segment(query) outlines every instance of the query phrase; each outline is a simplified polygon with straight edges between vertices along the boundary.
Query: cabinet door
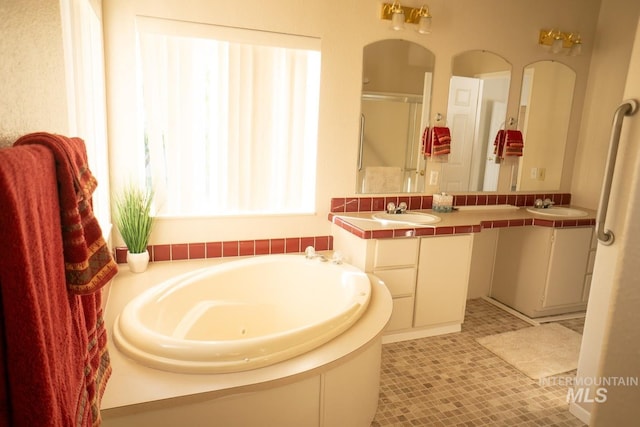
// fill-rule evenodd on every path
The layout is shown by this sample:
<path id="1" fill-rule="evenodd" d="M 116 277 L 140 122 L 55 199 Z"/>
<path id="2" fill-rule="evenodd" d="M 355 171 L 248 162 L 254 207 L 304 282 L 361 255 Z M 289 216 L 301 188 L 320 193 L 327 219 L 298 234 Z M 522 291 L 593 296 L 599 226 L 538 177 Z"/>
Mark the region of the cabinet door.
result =
<path id="1" fill-rule="evenodd" d="M 416 262 L 418 250 L 418 238 L 400 238 L 398 239 L 385 239 L 377 241 L 374 266 L 375 269 L 384 268 L 394 268 L 402 266 L 414 266 Z"/>
<path id="2" fill-rule="evenodd" d="M 592 228 L 581 228 L 555 229 L 543 303 L 543 308 L 548 308 L 582 303 L 583 299 L 585 283 L 585 275 L 587 271 L 592 233 Z"/>
<path id="3" fill-rule="evenodd" d="M 415 291 L 416 275 L 416 267 L 407 267 L 409 268 L 404 268 L 381 270 L 374 270 L 374 274 L 382 280 L 385 284 L 394 298 L 396 297 L 413 296 Z"/>
<path id="4" fill-rule="evenodd" d="M 499 234 L 490 296 L 498 301 L 511 307 L 529 316 L 534 316 L 534 312 L 539 309 L 542 302 L 553 236 L 553 229 L 548 227 L 509 227 L 500 229 Z"/>
<path id="5" fill-rule="evenodd" d="M 421 238 L 420 246 L 414 320 L 414 327 L 418 327 L 452 323 L 463 323 L 469 275 L 472 235 L 456 235 L 454 236 Z"/>

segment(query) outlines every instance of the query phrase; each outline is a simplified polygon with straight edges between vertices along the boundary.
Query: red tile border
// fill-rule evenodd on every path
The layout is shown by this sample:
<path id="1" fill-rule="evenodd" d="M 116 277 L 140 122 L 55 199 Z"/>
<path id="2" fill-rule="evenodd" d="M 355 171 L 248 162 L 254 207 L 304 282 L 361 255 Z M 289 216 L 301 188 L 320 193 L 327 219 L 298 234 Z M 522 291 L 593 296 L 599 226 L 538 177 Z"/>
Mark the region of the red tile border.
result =
<path id="1" fill-rule="evenodd" d="M 323 236 L 313 236 L 252 240 L 207 242 L 164 244 L 148 246 L 151 262 L 228 257 L 279 254 L 301 252 L 307 246 L 313 246 L 317 250 L 333 250 L 333 238 L 330 234 Z M 116 247 L 113 252 L 117 264 L 126 264 L 127 247 Z"/>
<path id="2" fill-rule="evenodd" d="M 182 260 L 189 259 L 189 249 L 188 244 L 172 244 L 171 247 L 171 259 L 174 260 Z"/>
<path id="3" fill-rule="evenodd" d="M 167 261 L 171 259 L 171 245 L 166 244 L 162 245 L 153 245 L 153 256 L 151 259 L 154 261 Z"/>
<path id="4" fill-rule="evenodd" d="M 430 209 L 432 202 L 432 195 L 422 195 L 418 196 L 401 196 L 354 197 L 340 198 L 332 198 L 330 204 L 330 212 L 334 213 L 349 212 L 360 212 L 381 211 L 386 209 L 386 206 L 390 201 L 397 205 L 401 202 L 406 202 L 410 209 Z M 571 193 L 555 193 L 517 194 L 513 193 L 505 194 L 496 194 L 472 193 L 470 194 L 460 194 L 454 195 L 454 206 L 460 206 L 510 204 L 518 206 L 533 206 L 535 199 L 542 199 L 549 198 L 556 204 L 568 205 L 571 201 Z"/>
<path id="5" fill-rule="evenodd" d="M 206 258 L 206 247 L 205 243 L 190 243 L 188 244 L 189 248 L 189 259 L 199 259 Z"/>

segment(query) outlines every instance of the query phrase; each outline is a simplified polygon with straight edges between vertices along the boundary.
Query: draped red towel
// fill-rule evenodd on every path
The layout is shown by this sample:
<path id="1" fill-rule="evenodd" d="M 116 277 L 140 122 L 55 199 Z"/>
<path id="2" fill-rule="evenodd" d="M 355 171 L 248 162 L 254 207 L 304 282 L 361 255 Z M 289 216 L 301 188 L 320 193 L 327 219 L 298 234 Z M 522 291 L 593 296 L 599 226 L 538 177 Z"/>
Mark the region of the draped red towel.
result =
<path id="1" fill-rule="evenodd" d="M 96 426 L 100 424 L 100 400 L 111 372 L 101 305 L 101 291 L 86 295 L 70 293 L 66 285 L 59 199 L 54 155 L 49 148 L 39 145 L 24 145 L 19 147 L 0 149 L 0 226 L 3 238 L 0 250 L 0 425 L 61 427 L 76 426 Z"/>
<path id="2" fill-rule="evenodd" d="M 510 156 L 522 156 L 523 154 L 524 143 L 522 133 L 518 130 L 499 130 L 494 141 L 494 153 L 500 158 L 504 158 Z"/>
<path id="3" fill-rule="evenodd" d="M 501 129 L 497 132 L 494 142 L 494 153 L 497 157 L 502 158 L 503 156 L 504 147 L 505 139 L 505 130 Z"/>
<path id="4" fill-rule="evenodd" d="M 425 157 L 426 156 L 437 156 L 449 154 L 450 152 L 451 137 L 449 128 L 436 126 L 430 129 L 425 127 L 422 138 Z"/>
<path id="5" fill-rule="evenodd" d="M 504 148 L 503 155 L 504 157 L 511 156 L 522 156 L 523 154 L 524 143 L 522 133 L 518 130 L 506 130 L 504 140 Z"/>
<path id="6" fill-rule="evenodd" d="M 92 211 L 91 195 L 98 184 L 88 168 L 86 149 L 83 141 L 79 138 L 72 138 L 41 132 L 23 136 L 15 142 L 14 146 L 37 144 L 45 146 L 51 150 L 56 161 L 56 170 L 59 192 L 61 222 L 63 233 L 64 254 L 67 286 L 71 292 L 82 295 L 91 293 L 108 283 L 117 274 L 117 267 L 102 234 L 99 224 Z"/>

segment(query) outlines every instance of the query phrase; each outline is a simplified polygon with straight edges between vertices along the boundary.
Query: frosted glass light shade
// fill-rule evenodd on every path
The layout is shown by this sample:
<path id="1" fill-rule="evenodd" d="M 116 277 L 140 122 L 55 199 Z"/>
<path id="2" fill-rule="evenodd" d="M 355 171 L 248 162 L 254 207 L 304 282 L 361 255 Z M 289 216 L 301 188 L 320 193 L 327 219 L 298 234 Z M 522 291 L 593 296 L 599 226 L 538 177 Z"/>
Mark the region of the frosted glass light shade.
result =
<path id="1" fill-rule="evenodd" d="M 432 21 L 431 16 L 421 16 L 418 25 L 418 33 L 423 34 L 429 34 L 431 33 L 431 29 Z"/>
<path id="2" fill-rule="evenodd" d="M 563 48 L 563 39 L 561 38 L 555 38 L 553 42 L 551 48 L 551 52 L 554 53 L 559 53 Z"/>
<path id="3" fill-rule="evenodd" d="M 392 16 L 392 29 L 397 31 L 399 30 L 403 30 L 405 25 L 405 16 L 404 12 L 401 8 L 399 11 L 395 11 Z"/>

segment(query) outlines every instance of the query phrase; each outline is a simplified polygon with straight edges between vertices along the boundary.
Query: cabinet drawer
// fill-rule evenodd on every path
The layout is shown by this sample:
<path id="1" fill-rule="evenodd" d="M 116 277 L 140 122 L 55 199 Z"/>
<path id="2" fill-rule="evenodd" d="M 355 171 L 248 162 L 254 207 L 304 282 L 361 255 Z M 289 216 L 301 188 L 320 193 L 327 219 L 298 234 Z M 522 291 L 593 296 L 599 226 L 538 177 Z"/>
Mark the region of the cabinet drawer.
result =
<path id="1" fill-rule="evenodd" d="M 418 238 L 410 238 L 408 239 L 397 239 L 379 240 L 377 243 L 375 255 L 374 268 L 402 266 L 415 265 L 417 261 L 418 247 Z"/>
<path id="2" fill-rule="evenodd" d="M 413 296 L 415 289 L 416 268 L 402 268 L 400 269 L 378 270 L 374 270 L 374 275 L 382 279 L 393 297 L 406 296 Z"/>
<path id="3" fill-rule="evenodd" d="M 411 328 L 413 320 L 413 315 L 414 297 L 393 298 L 393 309 L 391 317 L 385 329 L 386 332 L 392 331 Z"/>

